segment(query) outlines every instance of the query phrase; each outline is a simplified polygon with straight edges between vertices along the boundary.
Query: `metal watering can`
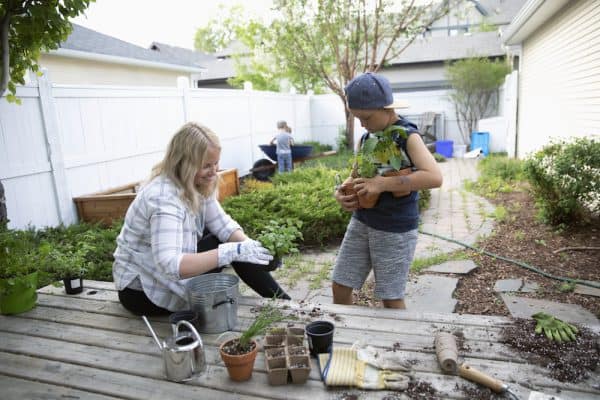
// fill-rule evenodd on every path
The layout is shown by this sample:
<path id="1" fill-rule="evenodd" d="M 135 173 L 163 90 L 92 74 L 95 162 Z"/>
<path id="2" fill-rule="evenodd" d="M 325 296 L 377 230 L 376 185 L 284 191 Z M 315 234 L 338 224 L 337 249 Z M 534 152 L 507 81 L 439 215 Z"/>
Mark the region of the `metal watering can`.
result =
<path id="1" fill-rule="evenodd" d="M 155 341 L 162 352 L 165 372 L 167 379 L 176 382 L 181 382 L 189 380 L 203 372 L 206 367 L 205 357 L 203 344 L 200 336 L 193 325 L 188 322 L 183 320 L 177 322 L 174 334 L 161 343 L 146 317 L 142 316 Z M 190 331 L 185 331 L 179 332 L 179 327 L 184 324 Z"/>

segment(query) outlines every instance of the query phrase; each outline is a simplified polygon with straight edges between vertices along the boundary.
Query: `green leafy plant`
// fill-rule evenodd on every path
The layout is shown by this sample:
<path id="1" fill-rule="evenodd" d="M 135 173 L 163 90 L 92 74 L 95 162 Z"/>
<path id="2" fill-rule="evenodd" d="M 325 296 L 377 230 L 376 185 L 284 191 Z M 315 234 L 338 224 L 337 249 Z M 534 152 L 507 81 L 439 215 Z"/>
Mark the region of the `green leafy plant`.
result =
<path id="1" fill-rule="evenodd" d="M 46 258 L 46 271 L 56 279 L 76 278 L 83 277 L 86 272 L 88 271 L 90 264 L 86 259 L 87 255 L 90 250 L 90 246 L 86 243 L 82 243 L 78 245 L 74 245 L 70 244 L 50 249 Z"/>
<path id="2" fill-rule="evenodd" d="M 389 165 L 395 170 L 399 170 L 410 165 L 408 157 L 404 151 L 396 144 L 398 137 L 407 138 L 407 133 L 402 127 L 395 125 L 391 125 L 382 131 L 374 133 L 364 142 L 353 161 L 358 176 L 369 178 L 374 177 L 378 171 L 378 166 L 385 165 Z"/>
<path id="3" fill-rule="evenodd" d="M 302 226 L 302 222 L 296 219 L 288 218 L 284 220 L 270 220 L 268 223 L 257 237 L 257 240 L 266 248 L 267 248 L 276 259 L 288 254 L 298 253 L 298 249 L 296 245 L 296 241 L 304 238 L 300 229 Z"/>
<path id="4" fill-rule="evenodd" d="M 543 220 L 554 225 L 565 224 L 572 225 L 578 222 L 600 217 L 600 136 L 591 136 L 567 141 L 558 141 L 546 146 L 525 161 L 525 173 L 533 191 Z"/>
<path id="5" fill-rule="evenodd" d="M 17 277 L 26 275 L 35 271 L 36 269 L 35 263 L 36 259 L 35 242 L 34 238 L 36 234 L 31 230 L 22 231 L 4 229 L 0 231 L 0 278 L 4 279 Z"/>

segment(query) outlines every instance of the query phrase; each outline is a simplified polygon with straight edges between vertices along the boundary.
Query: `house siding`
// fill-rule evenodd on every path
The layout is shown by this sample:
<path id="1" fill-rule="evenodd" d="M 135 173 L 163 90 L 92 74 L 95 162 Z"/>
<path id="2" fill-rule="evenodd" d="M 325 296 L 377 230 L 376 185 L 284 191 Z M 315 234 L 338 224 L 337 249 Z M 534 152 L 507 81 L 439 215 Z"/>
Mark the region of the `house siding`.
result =
<path id="1" fill-rule="evenodd" d="M 572 1 L 523 42 L 519 92 L 517 156 L 522 158 L 548 144 L 552 138 L 580 137 L 600 133 L 600 2 L 596 0 Z"/>
<path id="2" fill-rule="evenodd" d="M 147 86 L 162 86 L 177 87 L 177 76 L 190 76 L 184 72 L 172 71 L 150 68 L 86 60 L 82 60 L 66 57 L 43 54 L 40 58 L 39 63 L 41 66 L 47 68 L 54 83 L 61 84 L 106 85 Z"/>

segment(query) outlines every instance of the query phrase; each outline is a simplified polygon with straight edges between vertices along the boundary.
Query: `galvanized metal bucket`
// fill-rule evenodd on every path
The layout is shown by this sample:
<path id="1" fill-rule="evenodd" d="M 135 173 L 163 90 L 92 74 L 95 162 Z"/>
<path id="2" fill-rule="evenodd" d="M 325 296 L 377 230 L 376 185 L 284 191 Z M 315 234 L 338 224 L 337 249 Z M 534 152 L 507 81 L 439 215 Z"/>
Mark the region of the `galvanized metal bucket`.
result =
<path id="1" fill-rule="evenodd" d="M 211 273 L 198 276 L 190 279 L 187 284 L 188 294 L 191 310 L 198 313 L 198 320 L 199 331 L 203 333 L 220 333 L 234 329 L 238 322 L 237 313 L 237 305 L 239 293 L 239 279 L 237 276 L 223 273 Z"/>

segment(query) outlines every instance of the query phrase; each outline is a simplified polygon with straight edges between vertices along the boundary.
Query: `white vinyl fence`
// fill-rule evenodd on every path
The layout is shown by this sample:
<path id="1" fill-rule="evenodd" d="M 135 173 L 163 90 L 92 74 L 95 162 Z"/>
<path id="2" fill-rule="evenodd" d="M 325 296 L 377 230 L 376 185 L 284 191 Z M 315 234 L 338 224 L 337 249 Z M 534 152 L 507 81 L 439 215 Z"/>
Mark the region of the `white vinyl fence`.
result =
<path id="1" fill-rule="evenodd" d="M 266 158 L 257 145 L 268 143 L 276 131 L 276 121 L 285 119 L 292 128 L 296 142 L 314 140 L 335 146 L 341 128 L 346 124 L 341 100 L 335 95 L 310 95 L 277 93 L 245 90 L 209 89 L 189 89 L 184 82 L 173 88 L 54 85 L 44 76 L 31 86 L 18 87 L 17 96 L 23 100 L 21 105 L 7 103 L 5 99 L 0 99 L 0 180 L 4 183 L 10 228 L 23 228 L 29 225 L 40 227 L 77 222 L 77 214 L 72 198 L 139 181 L 147 177 L 152 166 L 161 159 L 168 142 L 177 129 L 187 121 L 198 121 L 215 131 L 222 140 L 221 168 L 237 168 L 240 176 L 246 175 L 258 159 Z M 435 111 L 442 115 L 441 138 L 450 138 L 457 135 L 451 105 L 446 101 L 445 91 L 406 94 L 412 106 L 407 111 L 409 118 L 418 123 L 420 112 Z M 357 120 L 355 138 L 362 130 Z"/>

